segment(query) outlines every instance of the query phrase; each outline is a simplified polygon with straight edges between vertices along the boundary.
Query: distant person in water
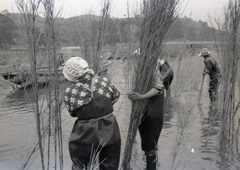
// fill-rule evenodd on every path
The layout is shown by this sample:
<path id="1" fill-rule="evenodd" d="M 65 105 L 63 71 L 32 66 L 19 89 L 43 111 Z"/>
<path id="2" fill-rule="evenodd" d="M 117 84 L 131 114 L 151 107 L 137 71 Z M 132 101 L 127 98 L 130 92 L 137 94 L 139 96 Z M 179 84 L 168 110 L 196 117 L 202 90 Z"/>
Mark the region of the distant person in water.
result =
<path id="1" fill-rule="evenodd" d="M 170 87 L 174 76 L 174 73 L 168 62 L 166 60 L 160 59 L 162 60 L 158 60 L 158 64 L 160 72 L 162 76 L 162 79 L 164 87 L 166 90 L 166 94 L 169 99 L 171 92 L 171 91 Z"/>
<path id="2" fill-rule="evenodd" d="M 120 154 L 121 142 L 119 127 L 115 117 L 112 112 L 114 103 L 119 99 L 120 94 L 116 87 L 106 78 L 95 76 L 93 70 L 89 69 L 86 61 L 80 57 L 72 57 L 64 64 L 63 73 L 66 79 L 73 83 L 68 88 L 67 86 L 64 96 L 64 102 L 67 109 L 72 117 L 76 117 L 77 119 L 74 124 L 69 141 L 69 150 L 71 159 L 73 163 L 72 170 L 79 170 L 88 169 L 91 164 L 91 159 L 99 158 L 99 169 L 104 170 L 118 170 Z"/>
<path id="3" fill-rule="evenodd" d="M 59 67 L 64 65 L 64 55 L 61 51 L 59 54 L 58 61 L 57 60 L 58 64 Z"/>
<path id="4" fill-rule="evenodd" d="M 208 74 L 210 79 L 209 86 L 209 93 L 210 101 L 215 103 L 218 97 L 218 89 L 221 81 L 221 77 L 222 77 L 220 69 L 217 62 L 214 59 L 210 54 L 211 54 L 205 46 L 202 50 L 203 51 L 199 54 L 204 58 L 205 69 L 204 67 L 203 77 L 204 76 L 207 74 Z"/>

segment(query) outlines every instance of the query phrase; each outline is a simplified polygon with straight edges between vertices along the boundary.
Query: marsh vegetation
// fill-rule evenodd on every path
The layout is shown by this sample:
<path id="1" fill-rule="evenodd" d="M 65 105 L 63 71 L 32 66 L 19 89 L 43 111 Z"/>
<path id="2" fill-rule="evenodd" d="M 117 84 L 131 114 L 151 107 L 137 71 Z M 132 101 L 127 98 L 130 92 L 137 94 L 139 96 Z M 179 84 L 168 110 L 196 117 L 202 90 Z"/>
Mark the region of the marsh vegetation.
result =
<path id="1" fill-rule="evenodd" d="M 3 169 L 11 168 L 26 169 L 70 169 L 71 161 L 68 154 L 67 141 L 73 121 L 68 114 L 63 105 L 63 90 L 66 84 L 60 83 L 58 73 L 59 69 L 58 60 L 59 52 L 64 52 L 64 61 L 73 56 L 83 55 L 97 74 L 108 68 L 104 75 L 109 77 L 119 89 L 121 93 L 121 98 L 115 106 L 115 114 L 119 123 L 122 136 L 122 147 L 121 160 L 123 169 L 143 169 L 144 165 L 137 128 L 141 119 L 141 115 L 144 111 L 147 101 L 132 104 L 127 98 L 127 93 L 132 90 L 141 92 L 145 92 L 151 85 L 151 76 L 156 66 L 156 62 L 159 57 L 168 60 L 176 73 L 172 85 L 172 94 L 170 102 L 166 104 L 164 129 L 160 138 L 158 155 L 160 164 L 159 169 L 192 169 L 197 168 L 239 169 L 239 142 L 240 114 L 239 91 L 240 84 L 239 75 L 239 23 L 240 10 L 238 1 L 231 2 L 224 13 L 226 21 L 222 24 L 217 19 L 218 30 L 212 32 L 215 42 L 208 43 L 200 42 L 193 44 L 190 49 L 185 41 L 170 44 L 166 41 L 173 28 L 170 27 L 172 23 L 177 22 L 177 9 L 179 1 L 160 0 L 146 1 L 142 4 L 143 16 L 138 16 L 124 20 L 128 29 L 126 37 L 121 36 L 121 27 L 116 27 L 123 43 L 108 45 L 108 24 L 112 21 L 110 15 L 110 1 L 104 1 L 101 13 L 100 20 L 91 15 L 84 21 L 79 22 L 77 35 L 74 39 L 75 48 L 61 47 L 60 37 L 64 23 L 56 22 L 62 11 L 55 11 L 55 0 L 33 1 L 16 0 L 23 21 L 18 25 L 24 34 L 25 48 L 21 49 L 1 50 L 1 72 L 17 69 L 17 71 L 31 70 L 32 88 L 14 91 L 4 82 L 0 80 L 2 109 L 0 119 L 2 126 L 6 126 L 6 121 L 11 122 L 14 128 L 9 130 L 10 136 L 5 135 L 6 140 L 20 140 L 13 145 L 8 146 L 8 141 L 2 140 L 3 144 L 0 149 L 5 150 L 4 154 L 9 155 L 0 159 Z M 197 56 L 204 45 L 212 51 L 213 57 L 220 63 L 223 76 L 218 103 L 214 109 L 210 106 L 207 91 L 209 79 L 205 77 L 200 105 L 197 105 L 204 64 L 201 58 Z M 56 74 L 50 77 L 48 85 L 39 89 L 37 77 L 37 67 L 48 66 L 49 72 L 53 70 Z M 36 26 L 40 5 L 44 9 L 44 23 L 41 30 Z M 23 150 L 19 149 L 20 156 L 13 156 L 16 152 L 8 150 L 18 146 L 19 142 L 26 143 L 21 145 Z M 34 140 L 28 141 L 21 138 L 15 130 L 18 128 L 24 131 L 18 133 L 27 135 Z M 134 56 L 132 52 L 140 46 L 141 52 L 139 57 Z M 5 161 L 12 158 L 19 159 L 15 165 Z M 136 23 L 142 29 L 137 29 L 131 23 Z M 11 117 L 4 114 L 11 114 L 17 112 Z M 15 122 L 14 115 L 19 121 Z M 191 162 L 195 162 L 195 168 Z M 135 34 L 139 35 L 137 40 Z M 15 101 L 16 105 L 11 106 Z M 28 117 L 25 121 L 24 116 Z"/>

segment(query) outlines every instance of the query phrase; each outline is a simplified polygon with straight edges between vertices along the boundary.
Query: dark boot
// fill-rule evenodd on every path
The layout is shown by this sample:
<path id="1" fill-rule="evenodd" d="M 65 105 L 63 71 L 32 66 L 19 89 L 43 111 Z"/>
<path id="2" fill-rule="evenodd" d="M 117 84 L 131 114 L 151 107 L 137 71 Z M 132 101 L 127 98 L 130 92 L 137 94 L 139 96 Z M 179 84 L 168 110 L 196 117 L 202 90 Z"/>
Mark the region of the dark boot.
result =
<path id="1" fill-rule="evenodd" d="M 157 157 L 155 149 L 154 151 L 148 152 L 145 153 L 146 157 L 146 170 L 156 170 L 157 162 Z"/>

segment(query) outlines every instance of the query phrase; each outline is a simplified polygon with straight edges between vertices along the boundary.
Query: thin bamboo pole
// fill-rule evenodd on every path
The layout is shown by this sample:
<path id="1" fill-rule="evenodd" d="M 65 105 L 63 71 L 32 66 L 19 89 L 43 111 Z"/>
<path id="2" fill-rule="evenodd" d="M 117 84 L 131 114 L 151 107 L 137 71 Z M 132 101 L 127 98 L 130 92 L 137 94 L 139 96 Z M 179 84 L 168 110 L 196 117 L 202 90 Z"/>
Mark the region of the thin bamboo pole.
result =
<path id="1" fill-rule="evenodd" d="M 202 79 L 199 93 L 198 98 L 198 105 L 202 104 L 201 103 L 201 100 L 203 88 L 205 75 L 203 75 Z"/>

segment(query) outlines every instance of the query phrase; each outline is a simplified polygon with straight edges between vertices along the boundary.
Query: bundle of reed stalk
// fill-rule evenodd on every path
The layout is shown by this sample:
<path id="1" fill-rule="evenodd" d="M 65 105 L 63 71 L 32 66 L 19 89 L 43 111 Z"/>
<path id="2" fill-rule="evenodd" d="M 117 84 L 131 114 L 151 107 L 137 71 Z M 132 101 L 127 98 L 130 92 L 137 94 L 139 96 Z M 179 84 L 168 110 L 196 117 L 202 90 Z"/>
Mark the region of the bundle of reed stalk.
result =
<path id="1" fill-rule="evenodd" d="M 218 28 L 218 34 L 213 34 L 215 41 L 215 46 L 216 46 L 221 65 L 222 72 L 222 76 L 221 87 L 219 91 L 220 93 L 218 102 L 222 120 L 221 125 L 221 140 L 220 138 L 221 144 L 220 146 L 223 153 L 226 154 L 226 149 L 231 151 L 232 154 L 234 151 L 234 143 L 237 147 L 239 145 L 237 140 L 238 136 L 238 131 L 235 127 L 239 127 L 239 121 L 235 120 L 237 119 L 236 114 L 239 108 L 240 102 L 236 100 L 236 95 L 238 95 L 235 90 L 236 90 L 237 72 L 238 72 L 240 57 L 240 52 L 239 48 L 240 44 L 239 30 L 240 22 L 240 0 L 228 0 L 228 6 L 224 8 L 223 15 L 224 19 L 222 23 L 218 18 L 215 19 L 215 23 Z"/>
<path id="2" fill-rule="evenodd" d="M 134 67 L 134 71 L 132 77 L 133 81 L 132 90 L 138 92 L 142 94 L 148 91 L 152 87 L 152 83 L 155 72 L 156 74 L 157 61 L 160 57 L 162 49 L 162 45 L 166 37 L 168 29 L 172 23 L 174 18 L 177 13 L 176 11 L 179 0 L 143 0 L 142 13 L 142 25 L 140 39 L 140 55 L 136 58 L 136 62 L 135 64 L 139 67 Z M 130 122 L 123 160 L 122 165 L 123 170 L 130 170 L 130 164 L 132 149 L 137 130 L 141 122 L 142 117 L 147 108 L 148 100 L 133 102 Z"/>
<path id="3" fill-rule="evenodd" d="M 225 19 L 223 24 L 221 26 L 218 22 L 219 30 L 221 32 L 220 39 L 220 58 L 222 66 L 222 70 L 224 70 L 222 73 L 222 94 L 220 100 L 222 107 L 221 112 L 222 110 L 222 132 L 224 140 L 228 139 L 229 142 L 232 143 L 237 135 L 234 134 L 235 128 L 234 119 L 237 112 L 239 101 L 235 100 L 237 94 L 235 93 L 236 87 L 237 74 L 240 58 L 240 52 L 239 48 L 240 44 L 239 30 L 240 22 L 240 7 L 239 9 L 240 1 L 236 0 L 234 1 L 229 1 L 228 7 L 225 9 L 224 14 Z"/>

